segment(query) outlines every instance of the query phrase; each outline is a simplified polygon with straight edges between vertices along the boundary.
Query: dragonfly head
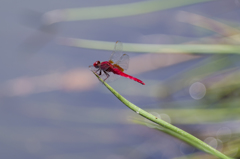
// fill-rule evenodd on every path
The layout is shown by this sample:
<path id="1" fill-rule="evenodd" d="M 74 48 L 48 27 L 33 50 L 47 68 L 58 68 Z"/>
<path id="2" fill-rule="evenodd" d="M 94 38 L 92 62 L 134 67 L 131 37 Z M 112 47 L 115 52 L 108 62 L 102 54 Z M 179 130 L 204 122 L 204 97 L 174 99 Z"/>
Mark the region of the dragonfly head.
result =
<path id="1" fill-rule="evenodd" d="M 100 61 L 96 61 L 93 65 L 95 68 L 99 68 L 100 66 Z"/>

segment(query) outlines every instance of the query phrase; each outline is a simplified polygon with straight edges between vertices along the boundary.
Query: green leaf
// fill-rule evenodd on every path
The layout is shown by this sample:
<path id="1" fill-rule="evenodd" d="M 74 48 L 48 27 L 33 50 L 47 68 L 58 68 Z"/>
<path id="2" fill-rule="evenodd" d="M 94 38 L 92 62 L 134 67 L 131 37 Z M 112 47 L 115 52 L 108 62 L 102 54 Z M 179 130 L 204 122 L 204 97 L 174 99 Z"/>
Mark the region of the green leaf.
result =
<path id="1" fill-rule="evenodd" d="M 230 158 L 226 156 L 217 150 L 213 148 L 204 142 L 195 137 L 188 133 L 162 120 L 147 112 L 130 102 L 122 96 L 109 85 L 100 78 L 97 74 L 93 72 L 97 77 L 118 99 L 129 108 L 138 114 L 147 119 L 159 125 L 158 128 L 158 129 L 186 142 L 196 147 L 197 148 L 202 150 L 208 153 L 223 159 L 228 159 Z"/>
<path id="2" fill-rule="evenodd" d="M 45 17 L 48 22 L 53 23 L 63 21 L 69 21 L 86 20 L 103 19 L 108 18 L 112 18 L 130 16 L 149 13 L 162 10 L 179 7 L 182 6 L 194 4 L 204 2 L 211 1 L 213 0 L 176 0 L 178 1 L 170 0 L 148 0 L 150 1 L 145 1 L 141 2 L 131 3 L 115 5 L 103 6 L 94 7 L 76 8 L 72 8 L 59 10 L 55 10 L 45 13 Z"/>
<path id="3" fill-rule="evenodd" d="M 210 54 L 208 53 L 224 54 L 228 53 L 235 54 L 240 54 L 240 46 L 238 45 L 224 45 L 216 44 L 212 45 L 204 44 L 187 44 L 171 45 L 161 44 L 163 45 L 153 44 L 145 44 L 127 43 L 123 43 L 124 47 L 123 46 L 123 51 L 127 52 L 146 53 L 205 53 Z M 98 41 L 94 40 L 90 40 L 71 38 L 59 38 L 58 41 L 59 44 L 70 46 L 85 48 L 89 49 L 106 50 L 112 51 L 114 46 L 115 42 Z"/>

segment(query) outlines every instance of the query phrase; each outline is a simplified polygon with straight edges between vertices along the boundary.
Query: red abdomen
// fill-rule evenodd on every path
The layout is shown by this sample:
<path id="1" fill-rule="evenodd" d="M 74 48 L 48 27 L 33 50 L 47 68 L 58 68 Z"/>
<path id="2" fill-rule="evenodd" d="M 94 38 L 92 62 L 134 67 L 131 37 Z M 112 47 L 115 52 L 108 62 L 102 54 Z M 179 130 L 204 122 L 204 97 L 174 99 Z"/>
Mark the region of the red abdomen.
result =
<path id="1" fill-rule="evenodd" d="M 112 72 L 115 74 L 117 74 L 124 77 L 128 78 L 137 82 L 143 85 L 145 85 L 145 83 L 141 81 L 141 80 L 127 74 L 117 69 L 113 69 Z"/>

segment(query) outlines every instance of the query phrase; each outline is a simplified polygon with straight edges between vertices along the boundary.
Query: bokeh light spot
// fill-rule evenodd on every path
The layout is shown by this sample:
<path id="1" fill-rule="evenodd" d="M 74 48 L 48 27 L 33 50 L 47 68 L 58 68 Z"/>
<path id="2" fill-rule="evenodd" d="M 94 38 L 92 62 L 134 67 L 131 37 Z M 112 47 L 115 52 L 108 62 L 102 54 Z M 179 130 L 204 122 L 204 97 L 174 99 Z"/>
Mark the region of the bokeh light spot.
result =
<path id="1" fill-rule="evenodd" d="M 220 140 L 224 142 L 229 141 L 231 137 L 232 133 L 230 129 L 227 127 L 224 127 L 220 128 L 217 132 L 216 137 Z"/>
<path id="2" fill-rule="evenodd" d="M 216 149 L 218 146 L 218 141 L 213 137 L 208 137 L 203 141 L 212 147 Z"/>
<path id="3" fill-rule="evenodd" d="M 192 84 L 189 89 L 189 93 L 192 98 L 197 100 L 202 99 L 205 95 L 206 93 L 206 89 L 205 85 L 199 82 L 196 82 Z"/>
<path id="4" fill-rule="evenodd" d="M 146 126 L 147 126 L 151 128 L 159 127 L 159 125 L 145 118 L 144 118 Z M 150 113 L 156 117 L 160 119 L 161 119 L 161 117 L 158 113 L 154 112 L 148 112 Z"/>
<path id="5" fill-rule="evenodd" d="M 169 123 L 171 123 L 171 117 L 170 119 L 169 115 L 165 114 L 160 114 L 160 118 L 165 121 Z"/>

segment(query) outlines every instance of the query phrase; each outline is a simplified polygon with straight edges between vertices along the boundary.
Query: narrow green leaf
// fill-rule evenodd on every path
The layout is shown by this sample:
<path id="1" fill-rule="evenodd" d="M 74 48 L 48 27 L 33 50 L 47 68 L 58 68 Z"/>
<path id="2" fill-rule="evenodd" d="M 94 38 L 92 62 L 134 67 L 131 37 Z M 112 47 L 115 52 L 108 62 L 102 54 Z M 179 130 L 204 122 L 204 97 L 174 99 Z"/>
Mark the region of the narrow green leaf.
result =
<path id="1" fill-rule="evenodd" d="M 123 51 L 129 52 L 148 53 L 209 53 L 224 54 L 228 53 L 235 54 L 240 54 L 240 46 L 238 45 L 219 45 L 193 44 L 188 44 L 174 45 L 170 45 L 144 44 L 128 43 L 124 43 Z M 94 40 L 90 40 L 71 38 L 59 38 L 58 43 L 64 45 L 78 47 L 90 49 L 105 50 L 113 51 L 113 45 L 114 47 L 115 42 L 98 41 Z"/>
<path id="2" fill-rule="evenodd" d="M 55 10 L 48 12 L 45 14 L 45 18 L 51 23 L 53 23 L 63 21 L 69 21 L 86 20 L 103 19 L 108 18 L 112 18 L 130 16 L 149 13 L 161 10 L 179 7 L 182 6 L 198 3 L 210 1 L 213 1 L 211 0 L 176 0 L 178 1 L 170 0 L 151 0 L 147 1 L 132 3 L 122 4 L 116 5 L 102 6 L 94 7 L 76 8 L 72 8 L 59 10 Z"/>
<path id="3" fill-rule="evenodd" d="M 193 145 L 194 146 L 206 152 L 223 159 L 229 159 L 229 157 L 228 157 L 223 154 L 197 138 L 186 132 L 164 121 L 147 112 L 133 104 L 126 99 L 122 96 L 109 85 L 101 79 L 98 75 L 93 72 L 97 77 L 113 94 L 124 104 L 129 108 L 138 114 L 147 119 L 163 127 L 164 128 L 159 127 L 159 129 L 164 130 L 162 131 L 167 132 L 173 136 L 177 137 L 177 138 L 182 140 Z"/>

